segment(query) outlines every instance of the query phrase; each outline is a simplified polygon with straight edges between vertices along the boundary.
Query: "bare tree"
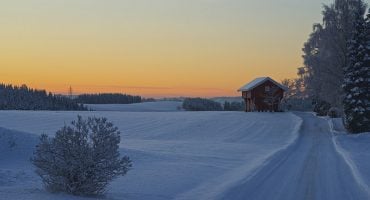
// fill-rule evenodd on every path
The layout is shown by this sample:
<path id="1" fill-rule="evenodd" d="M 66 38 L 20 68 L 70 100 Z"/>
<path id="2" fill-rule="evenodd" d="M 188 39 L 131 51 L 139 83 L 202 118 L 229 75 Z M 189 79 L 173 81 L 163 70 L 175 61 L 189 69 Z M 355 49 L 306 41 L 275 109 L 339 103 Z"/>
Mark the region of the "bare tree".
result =
<path id="1" fill-rule="evenodd" d="M 275 105 L 279 105 L 280 100 L 280 95 L 278 94 L 279 88 L 280 87 L 274 86 L 270 87 L 269 88 L 269 89 L 265 91 L 264 96 L 264 102 L 268 105 L 271 112 L 275 111 L 274 107 Z"/>

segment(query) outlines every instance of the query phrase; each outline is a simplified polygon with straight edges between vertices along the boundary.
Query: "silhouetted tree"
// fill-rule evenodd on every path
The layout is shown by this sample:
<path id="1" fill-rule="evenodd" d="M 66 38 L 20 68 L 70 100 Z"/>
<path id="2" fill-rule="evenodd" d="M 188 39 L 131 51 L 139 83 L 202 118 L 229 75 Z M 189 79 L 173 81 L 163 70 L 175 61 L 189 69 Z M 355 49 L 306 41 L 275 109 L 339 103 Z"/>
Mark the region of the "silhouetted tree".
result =
<path id="1" fill-rule="evenodd" d="M 0 110 L 87 110 L 85 107 L 66 97 L 59 95 L 53 95 L 52 93 L 48 93 L 44 90 L 38 90 L 29 88 L 25 85 L 17 86 L 10 85 L 0 84 Z"/>
<path id="2" fill-rule="evenodd" d="M 370 57 L 369 34 L 370 34 L 369 27 L 366 23 L 363 13 L 364 13 L 361 9 L 364 7 L 359 0 L 358 5 L 359 9 L 356 13 L 356 19 L 352 37 L 349 41 L 348 54 L 349 59 L 347 67 L 344 70 L 344 81 L 343 88 L 345 93 L 345 97 L 343 102 L 345 115 L 344 119 L 344 123 L 347 129 L 352 132 L 355 133 L 370 131 L 370 97 L 369 93 L 370 89 Z"/>
<path id="3" fill-rule="evenodd" d="M 76 97 L 75 101 L 79 103 L 88 104 L 124 104 L 141 103 L 143 99 L 139 96 L 134 96 L 125 94 L 113 93 L 104 93 L 100 94 L 83 94 Z"/>

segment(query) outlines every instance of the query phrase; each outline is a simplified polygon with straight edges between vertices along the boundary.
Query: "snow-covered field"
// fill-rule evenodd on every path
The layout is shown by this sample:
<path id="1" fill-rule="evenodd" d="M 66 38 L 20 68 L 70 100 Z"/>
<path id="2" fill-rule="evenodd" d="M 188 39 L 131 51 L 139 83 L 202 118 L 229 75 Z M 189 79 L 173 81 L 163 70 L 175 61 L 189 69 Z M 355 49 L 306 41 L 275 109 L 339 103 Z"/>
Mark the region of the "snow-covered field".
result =
<path id="1" fill-rule="evenodd" d="M 252 176 L 260 167 L 266 165 L 271 157 L 277 153 L 283 151 L 298 138 L 298 132 L 301 122 L 300 118 L 290 113 L 254 113 L 232 112 L 113 112 L 107 111 L 75 112 L 0 111 L 0 175 L 0 199 L 84 199 L 63 194 L 50 194 L 43 189 L 40 180 L 35 174 L 29 160 L 38 136 L 43 133 L 53 135 L 57 129 L 75 118 L 78 114 L 84 116 L 103 116 L 114 122 L 122 132 L 122 154 L 129 155 L 133 161 L 134 167 L 125 177 L 120 177 L 109 186 L 106 199 L 150 200 L 171 199 L 213 199 L 222 197 L 225 192 L 238 185 L 248 177 Z"/>
<path id="2" fill-rule="evenodd" d="M 174 199 L 183 200 L 226 199 L 238 200 L 251 199 L 255 200 L 276 199 L 283 200 L 310 199 L 327 200 L 370 199 L 370 163 L 367 159 L 370 155 L 370 134 L 355 135 L 346 135 L 339 119 L 332 120 L 317 117 L 310 113 L 255 113 L 233 112 L 174 112 L 173 106 L 166 112 L 162 109 L 157 112 L 148 109 L 147 104 L 137 104 L 135 112 L 129 112 L 126 108 L 119 111 L 63 112 L 39 111 L 0 111 L 0 200 L 17 199 L 56 199 L 61 200 L 70 199 L 75 200 L 92 198 L 75 197 L 64 194 L 51 194 L 45 191 L 39 178 L 34 174 L 34 169 L 29 160 L 38 141 L 38 136 L 43 133 L 53 135 L 57 129 L 75 119 L 77 115 L 88 116 L 106 117 L 117 125 L 122 133 L 121 154 L 130 156 L 135 167 L 124 177 L 119 177 L 109 187 L 106 196 L 95 199 L 161 200 Z M 165 107 L 173 104 L 162 102 L 161 106 Z M 105 109 L 113 107 L 105 105 Z"/>

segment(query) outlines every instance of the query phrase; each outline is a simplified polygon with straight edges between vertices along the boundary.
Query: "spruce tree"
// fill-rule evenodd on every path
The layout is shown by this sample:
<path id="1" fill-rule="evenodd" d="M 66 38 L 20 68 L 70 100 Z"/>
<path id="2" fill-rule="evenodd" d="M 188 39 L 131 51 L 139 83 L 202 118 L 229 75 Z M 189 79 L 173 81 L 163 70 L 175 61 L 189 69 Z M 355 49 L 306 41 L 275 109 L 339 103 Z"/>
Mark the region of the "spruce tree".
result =
<path id="1" fill-rule="evenodd" d="M 352 37 L 349 42 L 348 47 L 348 65 L 344 69 L 344 79 L 343 88 L 345 96 L 343 102 L 345 115 L 344 120 L 345 125 L 348 130 L 353 133 L 357 133 L 369 131 L 369 125 L 370 121 L 369 112 L 369 72 L 369 65 L 367 52 L 368 46 L 367 42 L 368 36 L 367 37 L 368 27 L 363 16 L 361 13 L 361 9 L 359 9 L 355 14 L 355 26 Z M 359 7 L 363 6 L 359 0 L 358 5 Z"/>
<path id="2" fill-rule="evenodd" d="M 227 101 L 225 101 L 224 104 L 224 110 L 227 111 L 231 111 L 231 104 Z"/>
<path id="3" fill-rule="evenodd" d="M 364 75 L 366 76 L 365 80 L 366 90 L 366 101 L 365 99 L 366 106 L 365 117 L 370 120 L 370 10 L 369 8 L 365 24 L 366 29 L 365 32 L 366 37 L 365 50 L 365 56 L 364 67 L 365 65 L 363 72 L 364 70 Z M 369 120 L 366 127 L 365 127 L 367 131 L 370 131 L 370 124 Z"/>

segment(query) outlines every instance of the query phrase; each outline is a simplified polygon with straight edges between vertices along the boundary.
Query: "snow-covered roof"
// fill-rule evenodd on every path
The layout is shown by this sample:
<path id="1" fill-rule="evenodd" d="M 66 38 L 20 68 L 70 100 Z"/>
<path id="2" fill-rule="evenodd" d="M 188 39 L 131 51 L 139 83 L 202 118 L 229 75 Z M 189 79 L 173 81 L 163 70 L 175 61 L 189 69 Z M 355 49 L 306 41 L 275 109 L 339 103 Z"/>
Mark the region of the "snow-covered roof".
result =
<path id="1" fill-rule="evenodd" d="M 244 91 L 248 91 L 252 90 L 262 84 L 266 82 L 266 81 L 270 81 L 277 85 L 278 86 L 285 91 L 287 90 L 287 87 L 277 82 L 269 77 L 261 77 L 254 79 L 254 80 L 240 88 L 238 91 L 240 92 Z"/>

